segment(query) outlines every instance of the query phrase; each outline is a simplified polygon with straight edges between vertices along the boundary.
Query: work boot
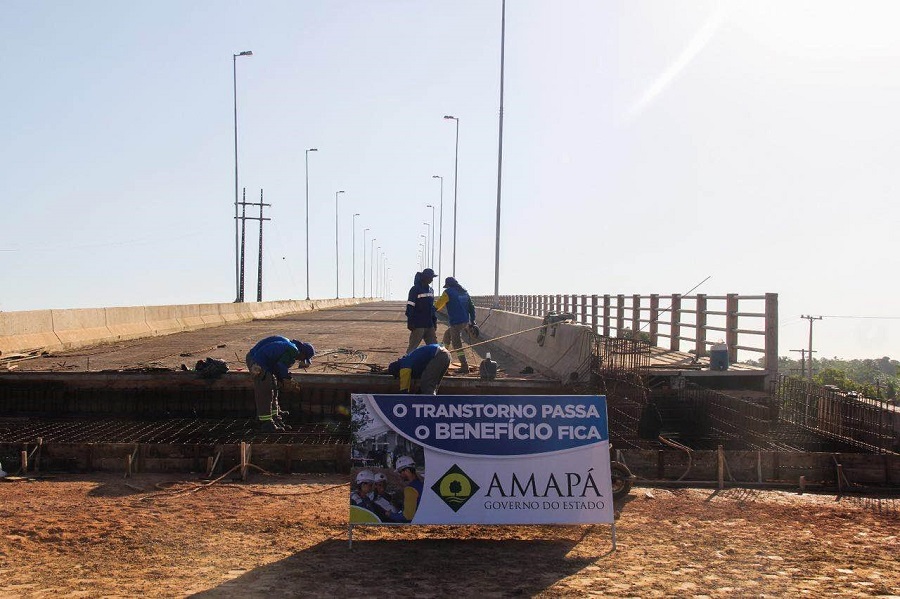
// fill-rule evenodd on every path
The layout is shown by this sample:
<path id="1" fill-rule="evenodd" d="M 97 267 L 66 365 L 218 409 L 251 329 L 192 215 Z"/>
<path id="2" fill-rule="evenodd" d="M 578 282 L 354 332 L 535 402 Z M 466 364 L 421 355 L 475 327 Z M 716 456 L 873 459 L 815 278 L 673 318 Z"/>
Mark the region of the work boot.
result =
<path id="1" fill-rule="evenodd" d="M 268 420 L 260 422 L 259 427 L 259 431 L 262 433 L 271 433 L 280 432 L 284 430 L 283 428 L 277 425 L 273 420 Z"/>
<path id="2" fill-rule="evenodd" d="M 284 422 L 284 421 L 279 414 L 278 416 L 274 416 L 272 421 L 276 427 L 282 430 L 287 431 L 293 430 L 292 427 Z"/>

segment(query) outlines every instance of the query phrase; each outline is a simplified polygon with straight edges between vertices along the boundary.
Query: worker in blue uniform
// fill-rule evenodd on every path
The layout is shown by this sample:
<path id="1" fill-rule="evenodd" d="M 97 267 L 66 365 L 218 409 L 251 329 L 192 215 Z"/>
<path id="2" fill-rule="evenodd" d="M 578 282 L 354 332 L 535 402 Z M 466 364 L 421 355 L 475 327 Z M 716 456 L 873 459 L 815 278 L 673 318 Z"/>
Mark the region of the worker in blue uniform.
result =
<path id="1" fill-rule="evenodd" d="M 407 327 L 410 332 L 407 353 L 411 353 L 424 340 L 427 345 L 437 343 L 436 329 L 437 325 L 437 319 L 434 304 L 434 292 L 430 284 L 436 275 L 432 269 L 427 268 L 420 273 L 416 273 L 414 284 L 409 291 L 406 309 Z"/>
<path id="2" fill-rule="evenodd" d="M 254 396 L 257 414 L 257 424 L 261 432 L 275 432 L 286 428 L 280 420 L 280 409 L 278 405 L 278 387 L 291 380 L 291 375 L 288 369 L 298 360 L 303 368 L 308 367 L 315 352 L 312 345 L 295 339 L 291 340 L 280 336 L 271 336 L 260 341 L 246 354 L 246 363 L 254 385 Z"/>
<path id="3" fill-rule="evenodd" d="M 449 326 L 443 336 L 443 345 L 454 349 L 460 364 L 459 374 L 469 373 L 469 368 L 462 341 L 461 334 L 468 327 L 475 324 L 476 318 L 475 307 L 466 289 L 462 287 L 454 277 L 446 277 L 444 287 L 445 291 L 435 302 L 435 309 L 440 310 L 446 308 Z"/>
<path id="4" fill-rule="evenodd" d="M 437 343 L 421 346 L 410 353 L 391 363 L 388 367 L 388 373 L 400 379 L 400 393 L 411 393 L 413 379 L 420 379 L 420 394 L 436 395 L 442 379 L 449 367 L 451 360 L 451 356 L 448 350 Z"/>

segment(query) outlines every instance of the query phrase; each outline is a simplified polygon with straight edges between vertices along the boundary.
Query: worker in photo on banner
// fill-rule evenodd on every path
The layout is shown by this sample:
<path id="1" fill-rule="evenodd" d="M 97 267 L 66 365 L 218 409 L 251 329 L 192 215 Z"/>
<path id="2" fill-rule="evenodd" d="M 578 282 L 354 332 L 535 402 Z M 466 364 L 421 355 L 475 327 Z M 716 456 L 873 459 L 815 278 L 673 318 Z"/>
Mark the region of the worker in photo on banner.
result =
<path id="1" fill-rule="evenodd" d="M 351 492 L 350 499 L 351 505 L 357 506 L 376 513 L 376 507 L 372 501 L 371 496 L 375 479 L 374 473 L 369 470 L 361 470 L 355 477 L 356 488 Z"/>
<path id="2" fill-rule="evenodd" d="M 451 363 L 451 356 L 448 350 L 436 343 L 420 347 L 388 365 L 387 373 L 400 380 L 400 393 L 412 393 L 413 379 L 419 380 L 419 394 L 437 395 L 439 386 Z"/>
<path id="3" fill-rule="evenodd" d="M 280 336 L 271 336 L 260 341 L 246 354 L 246 364 L 253 382 L 257 417 L 257 426 L 261 432 L 277 432 L 286 428 L 280 417 L 281 412 L 278 402 L 278 389 L 292 379 L 288 370 L 297 360 L 302 368 L 308 367 L 315 352 L 312 345 L 295 339 L 291 340 Z"/>
<path id="4" fill-rule="evenodd" d="M 403 492 L 403 515 L 407 521 L 412 521 L 417 510 L 423 493 L 424 481 L 417 471 L 415 462 L 410 456 L 402 456 L 397 460 L 396 470 L 401 477 L 404 485 Z"/>
<path id="5" fill-rule="evenodd" d="M 437 321 L 436 312 L 434 306 L 434 292 L 431 285 L 436 273 L 431 269 L 427 268 L 414 276 L 414 284 L 409 291 L 406 309 L 407 327 L 410 332 L 407 353 L 412 352 L 424 340 L 426 344 L 438 343 L 436 333 Z"/>
<path id="6" fill-rule="evenodd" d="M 435 310 L 441 310 L 446 307 L 449 325 L 443 336 L 443 345 L 454 349 L 460 364 L 459 374 L 465 374 L 469 372 L 468 364 L 460 334 L 469 327 L 475 325 L 476 318 L 475 307 L 466 289 L 462 287 L 454 277 L 446 277 L 444 287 L 445 291 L 435 302 Z"/>
<path id="7" fill-rule="evenodd" d="M 386 489 L 387 483 L 387 478 L 385 474 L 377 471 L 374 475 L 373 489 L 369 497 L 375 509 L 373 510 L 382 522 L 392 522 L 396 523 L 407 522 L 402 512 L 395 507 Z"/>

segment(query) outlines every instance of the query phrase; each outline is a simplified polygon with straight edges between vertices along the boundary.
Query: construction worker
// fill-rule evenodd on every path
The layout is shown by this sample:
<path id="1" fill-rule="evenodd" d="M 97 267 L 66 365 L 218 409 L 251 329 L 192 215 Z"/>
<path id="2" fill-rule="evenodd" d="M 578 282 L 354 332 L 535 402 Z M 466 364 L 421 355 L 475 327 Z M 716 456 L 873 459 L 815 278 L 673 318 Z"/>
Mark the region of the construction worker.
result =
<path id="1" fill-rule="evenodd" d="M 404 485 L 403 492 L 403 515 L 407 521 L 412 521 L 420 502 L 423 492 L 424 482 L 422 477 L 417 473 L 415 461 L 410 456 L 403 456 L 398 459 L 396 469 L 402 480 Z"/>
<path id="2" fill-rule="evenodd" d="M 257 415 L 257 426 L 261 432 L 273 432 L 284 430 L 285 426 L 280 420 L 280 408 L 278 404 L 278 387 L 291 379 L 291 375 L 288 370 L 298 359 L 301 367 L 307 368 L 316 352 L 311 344 L 278 336 L 271 336 L 260 341 L 246 354 L 246 363 L 254 384 L 254 393 Z"/>
<path id="3" fill-rule="evenodd" d="M 435 302 L 435 310 L 441 310 L 446 306 L 449 325 L 443 336 L 443 345 L 448 347 L 452 346 L 456 353 L 460 363 L 459 373 L 463 374 L 468 373 L 469 369 L 466 356 L 462 346 L 461 332 L 470 326 L 475 324 L 476 319 L 475 306 L 465 288 L 464 289 L 453 276 L 445 278 L 444 292 Z"/>
<path id="4" fill-rule="evenodd" d="M 435 276 L 434 270 L 427 268 L 414 276 L 414 284 L 409 291 L 406 309 L 407 327 L 410 332 L 407 353 L 411 353 L 420 343 L 423 339 L 427 345 L 437 343 L 436 329 L 437 325 L 437 319 L 434 304 L 434 292 L 430 285 Z"/>
<path id="5" fill-rule="evenodd" d="M 440 384 L 450 365 L 451 357 L 450 352 L 437 343 L 434 343 L 420 347 L 391 363 L 388 367 L 387 372 L 396 378 L 400 379 L 400 393 L 411 393 L 413 379 L 420 379 L 420 394 L 436 395 Z"/>

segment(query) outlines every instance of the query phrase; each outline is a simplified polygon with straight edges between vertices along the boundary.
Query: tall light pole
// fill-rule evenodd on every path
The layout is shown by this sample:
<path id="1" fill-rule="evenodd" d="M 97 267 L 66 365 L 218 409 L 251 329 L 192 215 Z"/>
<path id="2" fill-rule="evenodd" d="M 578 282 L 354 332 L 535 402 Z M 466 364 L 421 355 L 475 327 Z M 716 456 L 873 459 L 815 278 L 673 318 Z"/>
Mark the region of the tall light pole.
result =
<path id="1" fill-rule="evenodd" d="M 335 192 L 335 241 L 336 263 L 336 298 L 339 298 L 339 258 L 338 241 L 339 237 L 338 232 L 338 200 L 339 194 L 346 193 L 342 190 Z"/>
<path id="2" fill-rule="evenodd" d="M 356 232 L 355 223 L 356 217 L 361 215 L 358 213 L 354 213 L 352 220 L 352 274 L 352 288 L 353 298 L 356 298 L 355 291 L 355 230 Z"/>
<path id="3" fill-rule="evenodd" d="M 233 54 L 233 87 L 234 109 L 234 134 L 235 178 L 235 199 L 234 203 L 235 213 L 235 262 L 236 284 L 236 297 L 235 302 L 241 301 L 240 294 L 239 234 L 239 223 L 238 208 L 239 202 L 238 191 L 238 127 L 237 110 L 236 87 L 236 58 L 240 56 L 252 56 L 252 51 L 243 51 L 237 54 Z"/>
<path id="4" fill-rule="evenodd" d="M 374 274 L 375 248 L 374 244 L 376 240 L 376 238 L 371 239 L 370 250 L 370 298 L 373 297 L 375 279 L 374 278 Z"/>
<path id="5" fill-rule="evenodd" d="M 307 292 L 306 299 L 310 301 L 310 285 L 309 262 L 309 180 L 308 156 L 310 152 L 317 152 L 317 148 L 310 148 L 305 151 L 306 179 L 306 231 L 306 272 Z"/>
<path id="6" fill-rule="evenodd" d="M 377 247 L 375 262 L 375 287 L 373 291 L 373 298 L 377 298 L 380 281 L 380 266 L 381 246 Z"/>
<path id="7" fill-rule="evenodd" d="M 427 262 L 429 262 L 429 266 L 433 267 L 432 261 L 430 257 L 430 245 L 433 239 L 431 229 L 431 224 L 426 221 L 422 223 L 427 227 L 426 232 L 426 256 L 428 256 Z"/>
<path id="8" fill-rule="evenodd" d="M 427 203 L 426 208 L 431 208 L 432 212 L 431 227 L 430 231 L 431 237 L 431 258 L 432 268 L 435 265 L 434 260 L 435 233 L 435 209 L 433 205 Z"/>
<path id="9" fill-rule="evenodd" d="M 442 235 L 443 227 L 442 223 L 443 183 L 443 176 L 437 175 L 433 175 L 433 178 L 440 179 L 440 208 L 439 212 L 440 218 L 438 242 L 438 275 L 440 278 L 442 271 Z"/>
<path id="10" fill-rule="evenodd" d="M 458 179 L 458 159 L 459 125 L 459 120 L 456 116 L 444 115 L 443 119 L 454 120 L 456 123 L 455 164 L 454 169 L 454 198 L 453 221 L 453 249 L 452 274 L 455 278 L 456 252 L 457 226 L 457 201 Z"/>
<path id="11" fill-rule="evenodd" d="M 427 258 L 427 235 L 423 234 L 418 235 L 423 241 L 421 242 L 422 252 L 423 257 L 422 260 L 422 266 L 423 270 L 426 266 Z"/>
<path id="12" fill-rule="evenodd" d="M 504 73 L 505 39 L 505 0 L 502 0 L 501 35 L 500 78 L 500 97 L 499 120 L 498 151 L 497 199 L 496 214 L 495 259 L 495 278 L 493 307 L 499 308 L 499 266 L 501 199 L 502 163 L 503 121 Z"/>
<path id="13" fill-rule="evenodd" d="M 362 270 L 363 276 L 362 297 L 366 297 L 366 276 L 365 278 L 366 270 L 366 255 L 365 248 L 367 232 L 371 229 L 365 227 L 364 231 L 363 252 L 363 261 Z"/>

